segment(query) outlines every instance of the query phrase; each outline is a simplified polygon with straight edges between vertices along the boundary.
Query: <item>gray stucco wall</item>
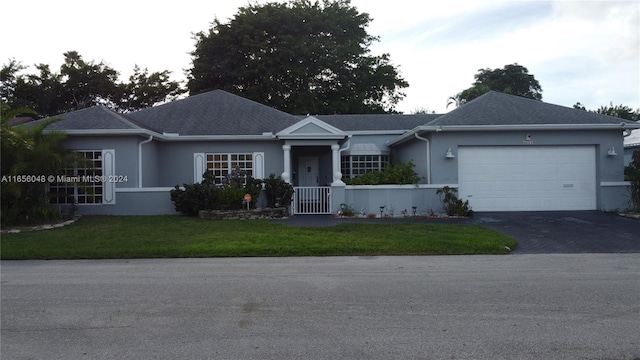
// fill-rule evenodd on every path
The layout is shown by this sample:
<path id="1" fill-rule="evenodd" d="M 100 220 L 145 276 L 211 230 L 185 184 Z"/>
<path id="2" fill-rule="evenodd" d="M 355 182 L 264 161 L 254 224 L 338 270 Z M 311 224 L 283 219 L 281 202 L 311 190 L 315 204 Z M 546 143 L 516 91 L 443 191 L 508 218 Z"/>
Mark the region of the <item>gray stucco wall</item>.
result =
<path id="1" fill-rule="evenodd" d="M 160 143 L 157 149 L 156 153 L 158 165 L 158 186 L 172 186 L 193 183 L 194 165 L 194 153 L 240 153 L 265 152 L 265 176 L 267 177 L 272 173 L 279 175 L 282 173 L 284 165 L 282 143 L 277 141 L 220 142 L 197 141 L 199 142 L 168 142 Z"/>
<path id="2" fill-rule="evenodd" d="M 116 192 L 116 203 L 112 205 L 78 205 L 76 213 L 83 215 L 173 215 L 178 214 L 175 210 L 173 204 L 170 199 L 170 193 L 168 189 L 159 189 L 155 191 L 133 192 Z M 61 207 L 62 212 L 67 214 L 70 210 L 70 206 L 66 205 Z"/>
<path id="3" fill-rule="evenodd" d="M 416 206 L 416 215 L 420 216 L 432 213 L 440 213 L 442 205 L 439 197 L 436 193 L 438 188 L 431 186 L 423 185 L 419 186 L 411 185 L 387 185 L 369 186 L 365 185 L 363 186 L 345 186 L 345 204 L 349 206 L 359 215 L 363 210 L 365 215 L 370 214 L 380 215 L 380 207 L 384 205 L 383 215 L 398 217 L 402 215 L 403 210 L 406 211 L 408 216 L 413 216 L 413 211 L 412 207 Z"/>

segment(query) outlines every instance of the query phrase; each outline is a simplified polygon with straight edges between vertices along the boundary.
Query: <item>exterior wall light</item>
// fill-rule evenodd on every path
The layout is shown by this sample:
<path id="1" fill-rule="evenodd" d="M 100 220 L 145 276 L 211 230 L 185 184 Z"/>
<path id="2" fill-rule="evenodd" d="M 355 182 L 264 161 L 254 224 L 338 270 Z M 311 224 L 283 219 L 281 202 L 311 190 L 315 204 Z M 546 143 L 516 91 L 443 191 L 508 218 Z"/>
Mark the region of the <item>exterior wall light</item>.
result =
<path id="1" fill-rule="evenodd" d="M 455 158 L 455 156 L 452 152 L 452 150 L 453 149 L 449 148 L 446 153 L 445 156 L 445 158 L 450 159 Z"/>
<path id="2" fill-rule="evenodd" d="M 609 155 L 607 156 L 616 156 L 618 155 L 615 150 L 615 147 L 612 145 L 609 149 L 607 154 Z"/>

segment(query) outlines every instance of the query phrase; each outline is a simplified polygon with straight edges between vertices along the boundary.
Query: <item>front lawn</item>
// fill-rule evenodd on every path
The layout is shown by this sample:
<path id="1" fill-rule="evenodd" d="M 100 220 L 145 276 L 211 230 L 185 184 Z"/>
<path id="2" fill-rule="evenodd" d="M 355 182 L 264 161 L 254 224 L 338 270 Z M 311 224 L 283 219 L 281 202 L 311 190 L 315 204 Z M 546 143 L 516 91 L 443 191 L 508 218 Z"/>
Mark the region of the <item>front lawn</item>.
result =
<path id="1" fill-rule="evenodd" d="M 505 247 L 514 248 L 516 244 L 512 238 L 484 226 L 410 223 L 370 223 L 364 224 L 346 223 L 331 227 L 293 227 L 283 224 L 276 224 L 263 220 L 244 220 L 212 221 L 180 216 L 85 216 L 73 225 L 55 229 L 2 235 L 0 252 L 2 260 L 17 259 L 96 259 L 119 258 L 286 256 L 340 256 L 472 254 L 504 254 L 509 252 Z"/>

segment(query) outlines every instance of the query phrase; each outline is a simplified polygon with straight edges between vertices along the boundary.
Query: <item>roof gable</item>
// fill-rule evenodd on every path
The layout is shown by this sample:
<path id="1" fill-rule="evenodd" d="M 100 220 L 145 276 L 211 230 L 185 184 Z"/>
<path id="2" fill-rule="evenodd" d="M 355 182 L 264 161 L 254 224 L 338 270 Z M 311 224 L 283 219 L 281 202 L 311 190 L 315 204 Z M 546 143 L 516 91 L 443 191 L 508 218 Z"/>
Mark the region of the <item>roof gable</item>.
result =
<path id="1" fill-rule="evenodd" d="M 628 121 L 618 118 L 547 103 L 540 101 L 493 91 L 487 93 L 426 124 L 432 126 L 469 126 L 500 125 L 571 125 L 594 124 L 618 124 L 624 123 Z"/>
<path id="2" fill-rule="evenodd" d="M 289 114 L 221 90 L 214 90 L 132 113 L 127 115 L 140 125 L 160 133 L 176 133 L 182 136 L 187 135 L 260 135 L 270 132 L 276 132 L 296 123 L 297 118 Z"/>
<path id="3" fill-rule="evenodd" d="M 333 139 L 342 139 L 348 136 L 345 132 L 316 118 L 317 117 L 310 116 L 281 131 L 276 134 L 277 137 L 283 139 L 308 139 L 312 138 Z"/>

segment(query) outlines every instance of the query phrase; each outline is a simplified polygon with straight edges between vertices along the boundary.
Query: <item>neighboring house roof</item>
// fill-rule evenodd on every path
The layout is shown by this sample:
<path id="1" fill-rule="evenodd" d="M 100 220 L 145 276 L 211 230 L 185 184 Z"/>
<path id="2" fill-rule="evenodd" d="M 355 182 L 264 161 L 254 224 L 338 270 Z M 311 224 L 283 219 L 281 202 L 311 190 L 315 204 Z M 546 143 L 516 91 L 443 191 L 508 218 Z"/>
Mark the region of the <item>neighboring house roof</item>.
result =
<path id="1" fill-rule="evenodd" d="M 176 133 L 181 136 L 188 135 L 261 135 L 268 132 L 277 132 L 296 123 L 299 119 L 294 116 L 261 104 L 221 90 L 215 90 L 172 102 L 127 114 L 128 117 L 141 126 L 160 133 Z"/>
<path id="2" fill-rule="evenodd" d="M 640 147 L 640 130 L 633 130 L 630 135 L 625 137 L 624 140 L 624 147 Z"/>
<path id="3" fill-rule="evenodd" d="M 518 96 L 510 95 L 494 91 L 491 91 L 426 124 L 433 126 L 505 125 L 572 125 L 595 124 L 613 124 L 618 125 L 624 122 L 631 124 L 636 124 L 619 118 L 561 106 Z"/>
<path id="4" fill-rule="evenodd" d="M 103 106 L 95 106 L 83 109 L 40 120 L 27 123 L 28 126 L 33 126 L 52 119 L 63 119 L 48 126 L 46 130 L 124 130 L 141 129 L 136 125 L 126 119 L 121 115 Z"/>
<path id="5" fill-rule="evenodd" d="M 418 126 L 423 125 L 441 116 L 440 114 L 414 114 L 410 115 L 398 114 L 356 114 L 352 115 L 316 115 L 315 117 L 327 123 L 344 131 L 350 132 L 361 131 L 403 130 L 408 131 Z"/>
<path id="6" fill-rule="evenodd" d="M 30 122 L 35 121 L 35 119 L 31 117 L 16 117 L 7 121 L 7 124 L 10 126 L 14 126 L 24 124 Z"/>

